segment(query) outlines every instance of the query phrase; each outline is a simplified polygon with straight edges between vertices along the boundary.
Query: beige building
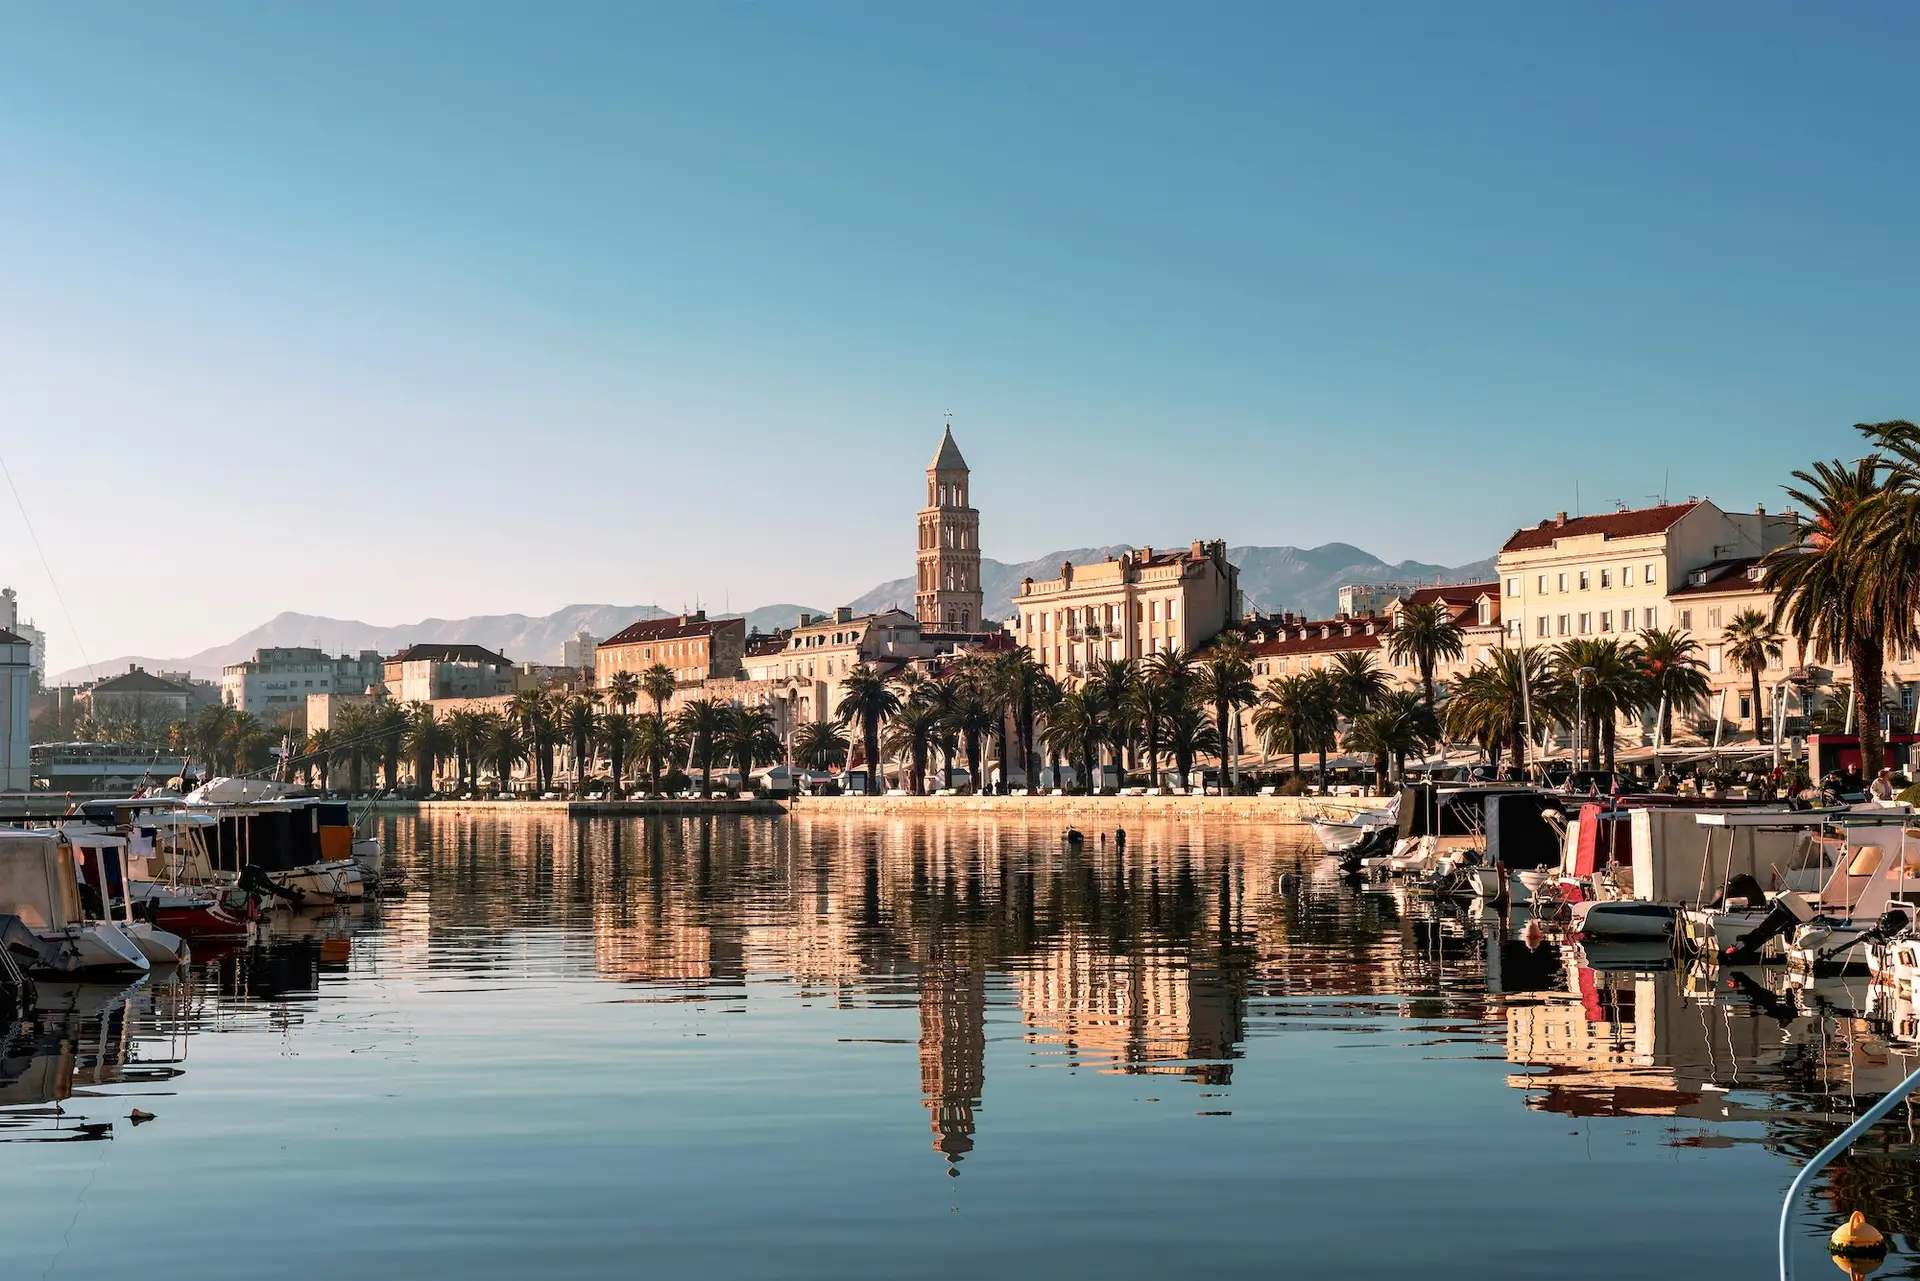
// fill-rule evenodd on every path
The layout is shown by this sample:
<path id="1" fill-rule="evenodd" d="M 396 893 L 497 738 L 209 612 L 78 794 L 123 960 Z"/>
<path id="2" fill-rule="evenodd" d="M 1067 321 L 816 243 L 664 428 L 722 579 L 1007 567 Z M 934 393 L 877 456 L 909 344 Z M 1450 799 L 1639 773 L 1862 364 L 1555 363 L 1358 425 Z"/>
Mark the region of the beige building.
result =
<path id="1" fill-rule="evenodd" d="M 1141 547 L 1102 562 L 1079 567 L 1063 562 L 1060 577 L 1047 582 L 1024 579 L 1016 603 L 1015 639 L 1034 653 L 1036 660 L 1058 679 L 1083 678 L 1092 663 L 1108 659 L 1140 659 L 1169 649 L 1195 650 L 1240 616 L 1238 569 L 1227 560 L 1225 543 L 1194 541 L 1188 549 L 1170 552 Z"/>
<path id="2" fill-rule="evenodd" d="M 129 664 L 127 672 L 96 682 L 82 696 L 96 722 L 133 725 L 150 732 L 158 730 L 174 720 L 187 716 L 195 705 L 194 692 L 185 685 L 153 675 L 137 665 Z"/>
<path id="3" fill-rule="evenodd" d="M 926 472 L 927 504 L 919 513 L 915 607 L 917 620 L 929 629 L 967 633 L 983 626 L 983 597 L 980 579 L 979 512 L 969 504 L 970 473 L 948 427 Z"/>
<path id="4" fill-rule="evenodd" d="M 664 665 L 673 673 L 677 688 L 674 704 L 694 696 L 710 680 L 735 680 L 742 674 L 746 639 L 745 618 L 708 619 L 703 610 L 688 614 L 636 622 L 597 646 L 594 658 L 596 686 L 607 688 L 615 675 L 623 672 L 642 675 L 654 665 Z"/>
<path id="5" fill-rule="evenodd" d="M 1510 641 L 1542 644 L 1583 637 L 1629 636 L 1640 631 L 1674 626 L 1669 593 L 1699 567 L 1733 558 L 1760 556 L 1792 539 L 1792 521 L 1782 515 L 1725 513 L 1707 499 L 1571 519 L 1564 513 L 1512 534 L 1496 560 L 1503 588 L 1502 609 Z"/>
<path id="6" fill-rule="evenodd" d="M 455 643 L 424 643 L 412 645 L 385 660 L 383 676 L 388 695 L 401 702 L 429 702 L 457 698 L 481 698 L 513 693 L 518 686 L 516 664 L 502 655 L 478 645 Z"/>

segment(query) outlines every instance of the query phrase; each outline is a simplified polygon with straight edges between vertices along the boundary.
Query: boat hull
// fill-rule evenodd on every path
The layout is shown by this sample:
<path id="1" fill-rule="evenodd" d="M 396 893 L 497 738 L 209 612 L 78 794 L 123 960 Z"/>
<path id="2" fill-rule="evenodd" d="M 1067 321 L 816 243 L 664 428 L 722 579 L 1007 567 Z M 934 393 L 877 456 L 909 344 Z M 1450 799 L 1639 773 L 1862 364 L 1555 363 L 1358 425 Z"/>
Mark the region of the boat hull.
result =
<path id="1" fill-rule="evenodd" d="M 1609 900 L 1578 903 L 1572 909 L 1573 930 L 1583 937 L 1621 939 L 1666 939 L 1671 937 L 1674 929 L 1676 912 L 1672 907 L 1631 900 Z"/>

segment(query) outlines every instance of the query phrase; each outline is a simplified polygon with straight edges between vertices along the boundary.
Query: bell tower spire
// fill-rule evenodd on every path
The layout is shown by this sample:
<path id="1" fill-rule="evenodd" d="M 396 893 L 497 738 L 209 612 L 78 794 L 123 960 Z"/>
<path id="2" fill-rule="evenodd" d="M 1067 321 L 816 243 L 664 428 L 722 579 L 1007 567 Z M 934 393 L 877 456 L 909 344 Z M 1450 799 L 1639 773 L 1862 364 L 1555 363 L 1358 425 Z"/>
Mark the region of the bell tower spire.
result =
<path id="1" fill-rule="evenodd" d="M 918 516 L 919 540 L 916 592 L 916 615 L 924 628 L 948 631 L 976 631 L 982 628 L 983 599 L 979 576 L 979 512 L 969 504 L 969 469 L 953 438 L 949 421 L 926 473 L 928 501 Z"/>

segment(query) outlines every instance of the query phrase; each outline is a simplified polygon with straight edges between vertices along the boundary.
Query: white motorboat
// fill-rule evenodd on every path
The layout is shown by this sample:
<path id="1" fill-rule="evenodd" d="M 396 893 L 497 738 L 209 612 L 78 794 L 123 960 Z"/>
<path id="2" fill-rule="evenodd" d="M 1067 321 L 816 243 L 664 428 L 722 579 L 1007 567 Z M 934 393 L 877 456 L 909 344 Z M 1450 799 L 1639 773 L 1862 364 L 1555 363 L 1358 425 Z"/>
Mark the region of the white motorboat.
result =
<path id="1" fill-rule="evenodd" d="M 1342 853 L 1358 844 L 1375 831 L 1395 826 L 1398 822 L 1396 806 L 1387 806 L 1340 816 L 1322 814 L 1309 818 L 1308 824 L 1325 853 L 1332 854 Z"/>
<path id="2" fill-rule="evenodd" d="M 177 965 L 190 959 L 190 948 L 184 938 L 150 921 L 135 919 L 132 908 L 134 897 L 129 891 L 132 881 L 127 838 L 114 834 L 83 830 L 63 832 L 74 853 L 75 875 L 97 897 L 100 911 L 140 952 L 151 965 Z M 113 914 L 116 903 L 119 909 L 117 917 Z"/>
<path id="3" fill-rule="evenodd" d="M 85 919 L 72 845 L 56 831 L 0 830 L 0 915 L 16 916 L 50 952 L 45 971 L 59 976 L 146 973 L 152 964 L 136 941 L 114 922 Z"/>
<path id="4" fill-rule="evenodd" d="M 1814 973 L 1870 973 L 1877 947 L 1906 928 L 1917 913 L 1913 898 L 1920 893 L 1920 842 L 1913 841 L 1903 813 L 1857 810 L 1831 817 L 1844 833 L 1844 849 L 1813 907 L 1813 916 L 1793 929 L 1786 951 L 1789 966 Z"/>

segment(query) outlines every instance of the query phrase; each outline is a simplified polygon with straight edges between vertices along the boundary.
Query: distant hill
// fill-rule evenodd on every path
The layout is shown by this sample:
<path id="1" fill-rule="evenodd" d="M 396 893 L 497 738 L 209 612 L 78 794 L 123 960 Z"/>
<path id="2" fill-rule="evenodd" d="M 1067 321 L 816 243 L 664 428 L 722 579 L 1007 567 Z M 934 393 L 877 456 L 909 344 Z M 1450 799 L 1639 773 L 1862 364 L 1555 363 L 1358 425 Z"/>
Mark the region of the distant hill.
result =
<path id="1" fill-rule="evenodd" d="M 558 663 L 562 644 L 583 628 L 603 640 L 637 620 L 667 616 L 668 612 L 652 606 L 595 605 L 570 605 L 543 617 L 512 614 L 450 619 L 431 618 L 400 626 L 377 626 L 362 622 L 286 612 L 228 642 L 184 657 L 165 658 L 126 656 L 95 665 L 101 677 L 125 670 L 132 663 L 150 670 L 187 671 L 200 678 L 217 679 L 225 665 L 245 660 L 258 648 L 314 645 L 330 653 L 355 653 L 368 648 L 389 654 L 416 642 L 457 642 L 479 644 L 519 662 Z M 804 606 L 779 603 L 747 614 L 749 629 L 792 625 L 802 611 L 821 612 Z M 82 667 L 51 675 L 50 684 L 77 683 L 90 679 L 89 668 Z"/>
<path id="2" fill-rule="evenodd" d="M 654 606 L 571 605 L 541 617 L 514 614 L 438 619 L 389 627 L 287 612 L 227 643 L 183 657 L 124 656 L 95 665 L 101 677 L 122 671 L 132 662 L 150 670 L 184 671 L 215 680 L 225 665 L 243 660 L 262 647 L 315 645 L 333 654 L 371 649 L 389 654 L 418 641 L 462 642 L 483 645 L 519 662 L 558 663 L 562 643 L 583 628 L 603 640 L 634 621 L 668 615 Z M 1339 586 L 1359 582 L 1417 583 L 1483 581 L 1495 575 L 1492 558 L 1453 568 L 1411 561 L 1389 564 L 1352 545 L 1333 543 L 1310 549 L 1287 547 L 1234 547 L 1228 555 L 1241 568 L 1241 586 L 1247 605 L 1269 612 L 1289 610 L 1324 618 L 1334 611 Z M 1085 565 L 1129 549 L 1125 543 L 1108 546 L 1057 551 L 1027 562 L 1010 564 L 982 557 L 981 576 L 989 618 L 1005 618 L 1023 577 L 1054 578 L 1063 560 Z M 862 614 L 890 606 L 913 609 L 914 578 L 908 577 L 884 583 L 846 603 Z M 746 612 L 749 630 L 792 626 L 802 612 L 821 613 L 820 607 L 778 603 Z M 88 668 L 75 668 L 50 676 L 51 684 L 76 683 L 91 679 Z"/>

